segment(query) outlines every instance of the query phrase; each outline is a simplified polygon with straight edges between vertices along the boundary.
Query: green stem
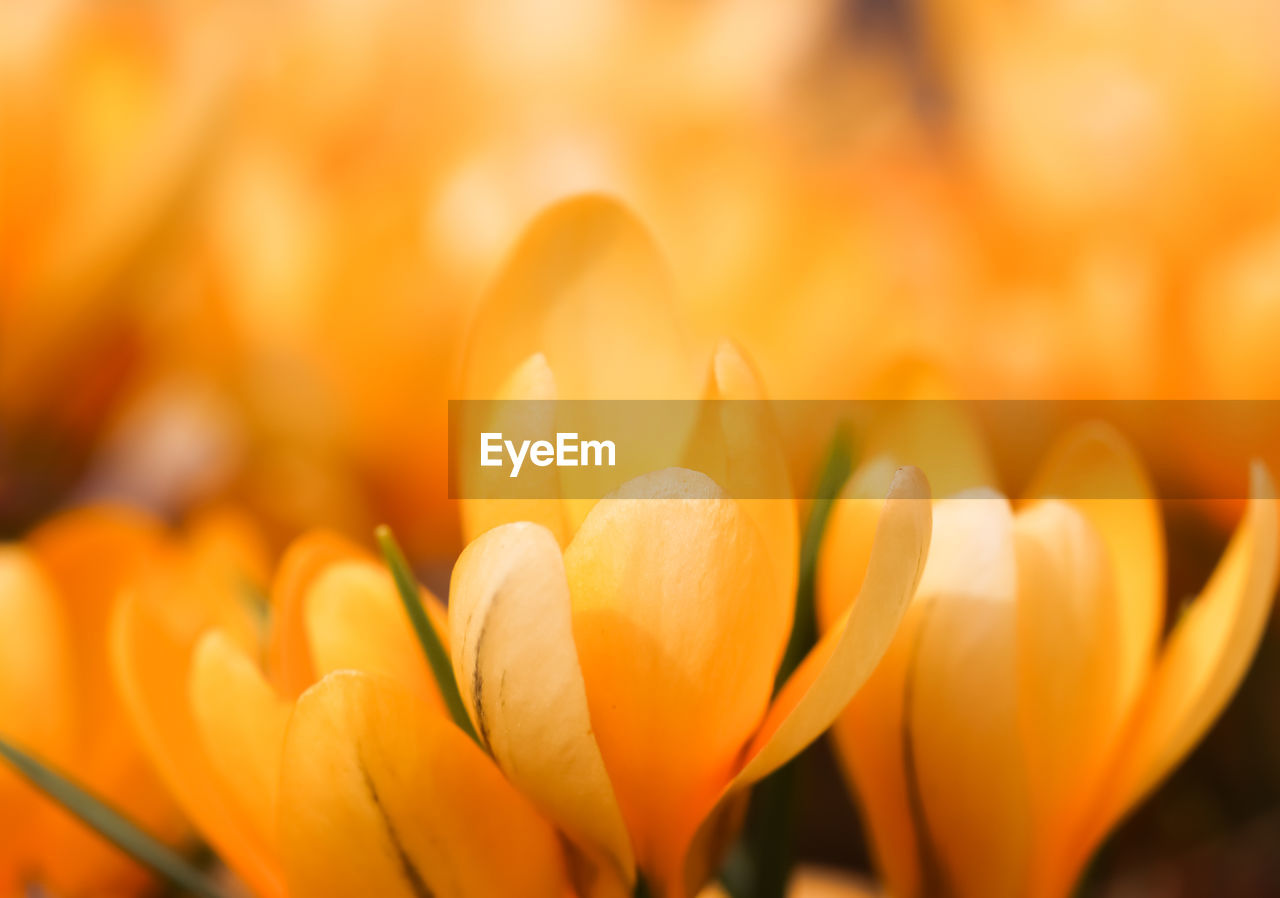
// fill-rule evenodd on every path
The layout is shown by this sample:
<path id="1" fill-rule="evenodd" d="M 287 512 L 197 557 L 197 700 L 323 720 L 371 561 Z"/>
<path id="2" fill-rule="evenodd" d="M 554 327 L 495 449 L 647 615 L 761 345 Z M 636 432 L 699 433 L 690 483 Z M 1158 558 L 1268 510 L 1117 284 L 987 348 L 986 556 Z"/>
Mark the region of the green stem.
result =
<path id="1" fill-rule="evenodd" d="M 483 749 L 463 702 L 449 656 L 440 637 L 427 615 L 421 598 L 419 584 L 389 527 L 382 525 L 377 528 L 375 535 L 393 577 L 401 600 L 425 655 L 447 709 L 455 724 Z"/>

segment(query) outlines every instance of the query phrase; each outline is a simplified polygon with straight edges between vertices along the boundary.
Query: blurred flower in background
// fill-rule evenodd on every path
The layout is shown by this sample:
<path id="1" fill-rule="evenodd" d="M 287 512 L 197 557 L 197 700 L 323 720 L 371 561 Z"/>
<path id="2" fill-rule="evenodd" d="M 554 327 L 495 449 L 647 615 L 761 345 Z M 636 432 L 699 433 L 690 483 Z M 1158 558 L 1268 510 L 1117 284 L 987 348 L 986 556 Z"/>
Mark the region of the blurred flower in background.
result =
<path id="1" fill-rule="evenodd" d="M 0 533 L 13 635 L 13 719 L 51 709 L 38 728 L 22 735 L 57 763 L 88 738 L 81 774 L 178 842 L 185 836 L 152 774 L 133 770 L 141 756 L 90 644 L 119 599 L 120 571 L 134 551 L 86 550 L 68 573 L 44 556 L 50 535 L 78 530 L 65 508 L 102 501 L 134 507 L 179 524 L 178 537 L 155 524 L 102 524 L 111 536 L 143 530 L 163 558 L 149 568 L 149 595 L 121 606 L 155 629 L 156 646 L 131 655 L 150 675 L 119 673 L 134 686 L 130 719 L 144 733 L 145 752 L 201 831 L 253 885 L 278 891 L 287 865 L 271 844 L 249 861 L 226 820 L 209 824 L 184 789 L 190 779 L 215 781 L 243 802 L 261 781 L 218 782 L 196 736 L 184 674 L 193 656 L 245 688 L 246 706 L 279 718 L 309 686 L 330 683 L 314 704 L 316 729 L 335 728 L 348 691 L 403 709 L 402 696 L 366 679 L 324 681 L 303 602 L 278 600 L 266 636 L 244 596 L 266 582 L 269 558 L 314 526 L 332 530 L 337 555 L 390 522 L 428 582 L 441 588 L 465 542 L 494 527 L 532 518 L 566 549 L 592 514 L 592 504 L 570 498 L 519 507 L 448 499 L 448 399 L 723 398 L 1275 399 L 1280 373 L 1280 12 L 1270 0 L 703 0 L 689 4 L 643 4 L 634 0 L 421 4 L 412 0 L 44 0 L 0 7 Z M 1280 797 L 1280 730 L 1267 691 L 1280 682 L 1273 636 L 1264 632 L 1260 661 L 1198 767 L 1195 757 L 1101 876 L 1176 862 L 1174 846 L 1205 845 L 1211 835 L 1227 843 Z M 1269 415 L 1218 413 L 1170 422 L 1173 437 L 1143 448 L 1157 479 L 1203 500 L 1153 507 L 1170 538 L 1168 585 L 1177 597 L 1200 590 L 1244 502 L 1246 467 L 1225 461 L 1224 446 L 1280 466 L 1280 427 Z M 938 495 L 1013 480 L 1037 464 L 1031 440 L 949 442 L 947 463 L 922 461 Z M 770 548 L 779 594 L 797 579 L 797 505 L 791 499 L 737 502 Z M 71 851 L 82 864 L 51 874 L 41 838 L 14 843 L 16 875 L 76 895 L 96 850 Z M 803 495 L 827 432 L 792 439 L 785 472 L 771 454 L 766 476 Z M 687 454 L 650 467 L 685 464 L 733 491 L 733 467 L 700 447 L 705 419 L 688 418 Z M 223 600 L 186 597 L 170 606 L 160 586 L 213 579 Z M 1069 860 L 1054 860 L 1062 885 L 1116 821 L 1111 814 Z M 197 637 L 224 611 L 236 637 L 197 651 Z M 1254 869 L 1213 842 L 1206 867 Z M 135 869 L 103 861 L 108 881 L 142 883 Z M 866 862 L 801 840 L 813 860 Z M 173 709 L 185 726 L 170 746 L 161 723 Z M 278 764 L 278 748 L 253 742 L 254 762 Z M 1241 848 L 1280 890 L 1280 869 Z M 864 463 L 879 452 L 884 434 L 865 433 Z M 797 894 L 823 894 L 827 881 L 807 875 Z M 1077 520 L 1046 542 L 1077 545 Z M 669 879 L 676 863 L 641 858 Z M 86 675 L 94 697 L 69 701 Z M 911 880 L 884 863 L 891 888 Z"/>

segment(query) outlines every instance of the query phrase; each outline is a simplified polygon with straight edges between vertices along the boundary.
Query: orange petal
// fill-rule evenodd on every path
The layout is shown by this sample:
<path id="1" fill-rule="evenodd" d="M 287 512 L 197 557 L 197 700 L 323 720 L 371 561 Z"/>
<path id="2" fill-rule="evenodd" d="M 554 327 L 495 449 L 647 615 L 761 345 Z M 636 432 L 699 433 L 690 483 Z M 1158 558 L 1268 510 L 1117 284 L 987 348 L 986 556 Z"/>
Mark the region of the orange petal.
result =
<path id="1" fill-rule="evenodd" d="M 316 681 L 307 632 L 305 598 L 313 580 L 330 565 L 341 561 L 370 559 L 370 554 L 345 538 L 329 531 L 315 530 L 298 537 L 289 547 L 281 560 L 271 588 L 273 623 L 267 656 L 268 671 L 285 698 L 296 698 Z"/>
<path id="2" fill-rule="evenodd" d="M 1121 625 L 1120 659 L 1113 686 L 1122 709 L 1127 712 L 1140 694 L 1152 663 L 1163 625 L 1165 598 L 1165 551 L 1162 521 L 1151 483 L 1136 453 L 1123 437 L 1108 425 L 1097 423 L 1080 427 L 1063 438 L 1049 454 L 1026 494 L 1032 498 L 1061 498 L 1071 501 L 1090 521 L 1108 547 L 1116 583 L 1116 599 Z"/>
<path id="3" fill-rule="evenodd" d="M 781 624 L 789 614 L 773 581 L 772 563 L 756 527 L 737 504 L 704 475 L 682 469 L 668 469 L 633 480 L 594 507 L 565 551 L 564 560 L 573 609 L 573 633 L 584 679 L 592 724 L 640 864 L 651 878 L 672 885 L 682 881 L 683 855 L 696 829 L 732 775 L 740 750 L 763 715 L 787 635 Z"/>
<path id="4" fill-rule="evenodd" d="M 28 552 L 13 546 L 0 546 L 0 731 L 8 739 L 38 755 L 60 764 L 71 760 L 74 716 L 77 710 L 71 680 L 71 654 L 64 617 L 55 589 Z M 9 786 L 9 772 L 1 774 Z"/>
<path id="5" fill-rule="evenodd" d="M 538 468 L 528 464 L 522 469 L 519 488 L 524 498 L 510 498 L 510 493 L 496 495 L 485 487 L 495 475 L 470 467 L 471 462 L 463 460 L 460 477 L 463 491 L 461 506 L 464 533 L 469 541 L 497 525 L 518 521 L 531 521 L 548 527 L 563 546 L 570 536 L 562 502 L 559 470 L 555 467 Z M 502 386 L 492 401 L 465 404 L 463 414 L 469 419 L 461 423 L 465 433 L 498 432 L 517 443 L 525 439 L 555 441 L 556 380 L 543 354 L 536 353 L 521 363 Z M 485 418 L 484 422 L 468 420 L 473 416 Z M 513 488 L 503 483 L 497 490 Z"/>
<path id="6" fill-rule="evenodd" d="M 464 388 L 468 399 L 494 398 L 507 375 L 534 353 L 543 353 L 557 380 L 561 398 L 573 399 L 691 399 L 697 397 L 697 371 L 676 314 L 667 267 L 648 233 L 632 213 L 616 200 L 588 195 L 569 199 L 550 208 L 531 223 L 513 251 L 473 325 L 465 367 Z"/>
<path id="7" fill-rule="evenodd" d="M 883 500 L 866 571 L 859 593 L 842 622 L 833 627 L 810 653 L 780 691 L 745 756 L 746 760 L 733 785 L 744 786 L 760 779 L 787 762 L 827 729 L 870 675 L 890 645 L 924 570 L 930 540 L 931 522 L 929 486 L 919 469 L 908 467 L 897 470 Z"/>
<path id="8" fill-rule="evenodd" d="M 562 898 L 569 889 L 561 849 L 555 832 L 511 786 L 483 752 L 450 721 L 386 678 L 355 672 L 335 672 L 300 697 L 286 737 L 280 788 L 280 843 L 291 894 L 317 898 L 348 898 L 353 895 L 376 895 L 380 898 L 481 898 L 520 895 Z"/>
<path id="9" fill-rule="evenodd" d="M 206 755 L 192 715 L 187 688 L 187 671 L 196 635 L 181 628 L 154 595 L 128 594 L 117 606 L 109 636 L 115 681 L 138 736 L 168 789 L 220 856 L 262 898 L 285 895 L 284 884 L 272 849 L 255 837 L 247 818 L 218 785 L 219 775 Z"/>
<path id="10" fill-rule="evenodd" d="M 1234 694 L 1255 653 L 1273 602 L 1277 581 L 1277 557 L 1280 552 L 1275 488 L 1267 468 L 1255 461 L 1251 471 L 1251 497 L 1243 519 L 1202 594 L 1187 609 L 1172 632 L 1140 702 L 1126 744 L 1122 745 L 1113 774 L 1100 792 L 1101 805 L 1078 847 L 1082 863 L 1112 825 L 1157 785 L 1202 738 Z"/>
<path id="11" fill-rule="evenodd" d="M 202 747 L 225 792 L 238 807 L 238 818 L 251 828 L 255 841 L 270 849 L 275 847 L 275 832 L 277 785 L 285 728 L 293 705 L 280 699 L 252 660 L 224 633 L 213 629 L 200 639 L 195 649 L 189 675 L 189 694 L 192 715 Z"/>
<path id="12" fill-rule="evenodd" d="M 761 532 L 774 564 L 776 584 L 789 600 L 795 592 L 799 559 L 799 524 L 781 438 L 758 371 L 733 343 L 722 340 L 714 355 L 702 413 L 690 442 L 684 466 L 706 473 L 737 500 Z"/>
<path id="13" fill-rule="evenodd" d="M 629 837 L 592 728 L 583 676 L 574 647 L 570 598 L 561 552 L 551 532 L 535 524 L 517 523 L 491 530 L 466 548 L 455 566 L 450 591 L 450 618 L 454 671 L 478 734 L 508 778 L 583 849 L 609 859 L 626 882 L 634 881 L 634 860 Z"/>
<path id="14" fill-rule="evenodd" d="M 883 658 L 832 727 L 838 761 L 854 786 L 880 873 L 896 895 L 916 895 L 919 887 L 919 860 L 908 792 L 903 750 L 903 704 L 908 666 L 913 655 L 922 605 L 913 601 Z M 848 610 L 862 589 L 884 503 L 878 497 L 886 494 L 895 472 L 894 463 L 883 457 L 864 464 L 850 479 L 831 509 L 818 558 L 815 602 L 821 633 L 828 634 L 845 621 Z"/>
<path id="15" fill-rule="evenodd" d="M 1031 894 L 1065 894 L 1074 883 L 1063 881 L 1068 862 L 1062 851 L 1086 815 L 1119 733 L 1125 715 L 1116 685 L 1117 669 L 1122 660 L 1122 620 L 1116 601 L 1113 568 L 1104 543 L 1080 511 L 1065 503 L 1049 499 L 1019 514 L 1014 526 L 1018 581 L 1018 632 L 1022 728 L 1036 826 Z"/>
<path id="16" fill-rule="evenodd" d="M 899 465 L 909 464 L 920 468 L 928 479 L 934 495 L 944 499 L 963 491 L 981 487 L 993 488 L 999 485 L 991 455 L 976 419 L 962 402 L 936 397 L 946 393 L 939 387 L 937 376 L 926 370 L 898 372 L 908 385 L 906 397 L 874 405 L 876 414 L 870 426 L 865 454 L 868 458 L 886 456 Z"/>
<path id="17" fill-rule="evenodd" d="M 72 644 L 76 692 L 79 698 L 81 737 L 94 746 L 95 763 L 104 767 L 126 764 L 137 749 L 127 729 L 119 727 L 120 704 L 109 678 L 102 675 L 108 668 L 106 644 L 101 635 L 107 630 L 112 608 L 122 589 L 129 585 L 165 548 L 163 533 L 155 521 L 138 513 L 116 508 L 87 508 L 53 518 L 33 532 L 26 543 L 57 590 L 66 610 Z"/>
<path id="18" fill-rule="evenodd" d="M 311 654 L 318 678 L 341 668 L 383 675 L 414 691 L 424 701 L 434 706 L 443 707 L 425 655 L 414 634 L 390 574 L 385 567 L 366 561 L 341 561 L 334 563 L 316 575 L 306 595 L 306 623 Z M 426 601 L 433 604 L 436 600 L 428 594 Z"/>

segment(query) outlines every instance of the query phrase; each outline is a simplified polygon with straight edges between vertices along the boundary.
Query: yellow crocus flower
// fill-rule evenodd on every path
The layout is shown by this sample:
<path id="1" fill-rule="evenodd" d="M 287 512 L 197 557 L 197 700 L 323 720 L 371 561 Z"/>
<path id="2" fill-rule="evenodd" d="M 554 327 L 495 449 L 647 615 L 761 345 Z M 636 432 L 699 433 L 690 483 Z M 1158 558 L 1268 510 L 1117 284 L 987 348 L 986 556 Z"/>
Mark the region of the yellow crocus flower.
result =
<path id="1" fill-rule="evenodd" d="M 935 536 L 924 576 L 895 644 L 834 729 L 840 757 L 858 792 L 889 893 L 902 898 L 917 895 L 1059 898 L 1068 895 L 1104 836 L 1171 771 L 1206 732 L 1236 689 L 1260 640 L 1276 586 L 1278 541 L 1275 490 L 1265 467 L 1254 465 L 1248 509 L 1209 583 L 1162 639 L 1165 598 L 1165 548 L 1159 509 L 1139 459 L 1115 431 L 1098 424 L 1072 433 L 1051 452 L 1024 502 L 1016 508 L 990 488 L 964 491 L 934 504 Z M 841 612 L 861 580 L 869 525 L 856 502 L 841 502 L 833 513 L 819 568 L 819 608 L 825 622 Z M 849 496 L 884 478 L 873 464 L 850 481 Z M 921 451 L 898 450 L 930 468 Z"/>
<path id="2" fill-rule="evenodd" d="M 706 438 L 693 415 L 673 411 L 675 438 L 654 453 L 714 457 L 713 445 L 729 455 L 729 463 L 704 472 L 668 466 L 637 474 L 599 501 L 559 497 L 551 478 L 543 498 L 468 498 L 462 507 L 467 530 L 478 534 L 454 569 L 449 613 L 456 674 L 476 729 L 504 772 L 566 832 L 602 877 L 630 885 L 638 868 L 662 896 L 688 895 L 705 879 L 733 825 L 734 795 L 793 756 L 819 734 L 861 682 L 897 623 L 903 589 L 912 588 L 928 538 L 927 487 L 917 471 L 905 468 L 881 495 L 883 542 L 856 618 L 821 646 L 771 705 L 770 695 L 792 620 L 797 528 L 777 435 L 759 420 L 745 444 Z M 500 400 L 497 417 L 520 414 L 527 399 L 764 398 L 754 367 L 729 343 L 712 350 L 708 373 L 699 377 L 698 352 L 678 325 L 665 265 L 649 234 L 617 202 L 590 196 L 564 202 L 533 222 L 477 317 L 465 374 L 469 395 Z M 734 474 L 745 467 L 762 469 L 777 498 L 734 497 Z"/>
<path id="3" fill-rule="evenodd" d="M 875 544 L 858 603 L 818 645 L 774 699 L 769 699 L 790 622 L 790 599 L 778 590 L 767 543 L 748 512 L 705 474 L 675 467 L 636 478 L 593 506 L 563 550 L 551 529 L 528 521 L 491 528 L 465 550 L 453 572 L 449 611 L 454 667 L 471 720 L 499 766 L 577 844 L 603 877 L 630 883 L 638 867 L 656 894 L 674 898 L 693 893 L 709 874 L 734 827 L 740 792 L 787 761 L 825 730 L 868 675 L 890 640 L 919 574 L 929 539 L 928 487 L 916 469 L 901 469 L 876 506 Z"/>

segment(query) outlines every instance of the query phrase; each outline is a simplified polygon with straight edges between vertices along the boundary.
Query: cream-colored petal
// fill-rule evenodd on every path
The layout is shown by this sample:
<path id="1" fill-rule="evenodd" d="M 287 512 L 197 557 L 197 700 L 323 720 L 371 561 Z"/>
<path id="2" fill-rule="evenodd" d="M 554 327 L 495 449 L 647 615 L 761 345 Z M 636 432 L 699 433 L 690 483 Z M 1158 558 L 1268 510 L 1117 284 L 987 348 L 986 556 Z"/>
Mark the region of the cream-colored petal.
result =
<path id="1" fill-rule="evenodd" d="M 1116 606 L 1121 629 L 1120 656 L 1113 687 L 1123 710 L 1130 710 L 1142 689 L 1154 658 L 1164 619 L 1166 563 L 1162 519 L 1152 486 L 1140 459 L 1126 440 L 1110 426 L 1099 422 L 1079 427 L 1060 440 L 1047 457 L 1027 493 L 1029 498 L 1061 498 L 1069 501 L 1087 517 L 1107 545 L 1116 582 Z"/>
<path id="2" fill-rule="evenodd" d="M 1255 461 L 1251 471 L 1250 501 L 1243 519 L 1202 594 L 1186 610 L 1170 636 L 1137 709 L 1125 744 L 1121 746 L 1114 770 L 1099 793 L 1100 806 L 1076 846 L 1081 864 L 1119 818 L 1152 790 L 1202 738 L 1234 694 L 1255 653 L 1274 600 L 1280 544 L 1275 486 L 1267 469 Z"/>
<path id="3" fill-rule="evenodd" d="M 787 891 L 787 898 L 876 898 L 882 893 L 864 879 L 841 870 L 830 869 L 814 866 L 806 865 L 798 868 L 789 881 Z"/>
<path id="4" fill-rule="evenodd" d="M 734 780 L 734 787 L 748 786 L 784 764 L 827 729 L 874 670 L 890 644 L 921 579 L 930 542 L 931 518 L 929 486 L 919 469 L 908 467 L 897 470 L 882 503 L 865 576 L 857 596 L 843 619 L 827 633 L 782 688 L 745 755 L 745 763 Z"/>
<path id="5" fill-rule="evenodd" d="M 502 771 L 587 854 L 608 858 L 627 883 L 634 878 L 634 860 L 629 837 L 592 728 L 585 686 L 574 643 L 569 591 L 560 549 L 552 532 L 533 523 L 513 523 L 489 531 L 465 548 L 454 569 L 450 590 L 450 632 L 454 671 L 475 727 Z"/>
<path id="6" fill-rule="evenodd" d="M 491 761 L 462 731 L 407 690 L 384 678 L 346 670 L 330 674 L 300 698 L 286 735 L 279 792 L 279 841 L 291 895 L 313 898 L 349 898 L 354 895 L 375 895 L 381 898 L 508 898 L 513 895 L 563 897 L 570 888 L 556 832 L 503 777 Z"/>
<path id="7" fill-rule="evenodd" d="M 682 469 L 668 469 L 633 480 L 593 507 L 563 557 L 573 609 L 573 634 L 584 679 L 593 727 L 642 869 L 659 887 L 678 888 L 683 881 L 683 858 L 696 829 L 732 775 L 739 752 L 764 713 L 787 635 L 774 622 L 785 618 L 767 550 L 751 518 L 705 475 Z"/>
<path id="8" fill-rule="evenodd" d="M 216 774 L 262 845 L 275 846 L 277 785 L 285 730 L 293 704 L 278 697 L 255 663 L 225 634 L 214 629 L 200 639 L 193 654 L 188 687 L 192 715 L 201 744 Z"/>
<path id="9" fill-rule="evenodd" d="M 964 898 L 1021 898 L 1025 893 L 1029 851 L 1030 814 L 1018 721 L 1017 643 L 1012 516 L 1005 500 L 989 495 L 940 501 L 935 508 L 933 546 L 917 601 L 927 604 L 906 686 L 904 747 L 909 786 L 918 802 L 925 879 L 921 894 L 946 894 Z"/>

